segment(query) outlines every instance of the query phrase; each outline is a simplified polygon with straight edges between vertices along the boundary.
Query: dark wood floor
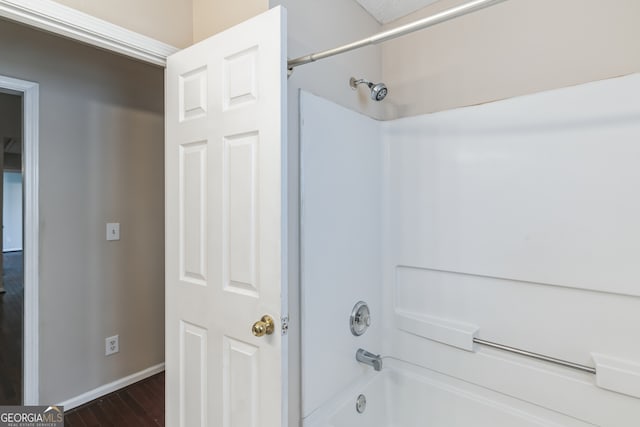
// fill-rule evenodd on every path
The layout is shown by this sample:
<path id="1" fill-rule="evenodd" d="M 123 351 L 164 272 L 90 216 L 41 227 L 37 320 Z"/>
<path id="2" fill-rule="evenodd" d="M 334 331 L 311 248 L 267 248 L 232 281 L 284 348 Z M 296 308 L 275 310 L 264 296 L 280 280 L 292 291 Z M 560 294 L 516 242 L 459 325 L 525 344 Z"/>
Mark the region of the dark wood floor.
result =
<path id="1" fill-rule="evenodd" d="M 3 275 L 5 292 L 0 294 L 0 405 L 19 405 L 22 401 L 22 366 L 23 302 L 23 257 L 21 252 L 9 252 L 3 254 Z"/>
<path id="2" fill-rule="evenodd" d="M 65 413 L 65 427 L 71 427 L 114 426 L 119 427 L 164 426 L 164 372 L 156 375 L 81 406 Z"/>

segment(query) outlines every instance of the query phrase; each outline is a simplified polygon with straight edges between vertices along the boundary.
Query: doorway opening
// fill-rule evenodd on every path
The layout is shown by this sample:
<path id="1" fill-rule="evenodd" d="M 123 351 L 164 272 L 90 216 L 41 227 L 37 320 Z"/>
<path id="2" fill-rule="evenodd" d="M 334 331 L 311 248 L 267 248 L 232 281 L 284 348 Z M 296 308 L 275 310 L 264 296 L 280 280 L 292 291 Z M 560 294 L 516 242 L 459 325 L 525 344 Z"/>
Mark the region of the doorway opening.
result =
<path id="1" fill-rule="evenodd" d="M 37 83 L 0 76 L 0 142 L 2 146 L 0 153 L 0 213 L 2 254 L 0 263 L 0 405 L 38 405 L 38 222 L 38 105 L 39 87 Z"/>
<path id="2" fill-rule="evenodd" d="M 0 224 L 0 241 L 2 245 L 2 257 L 0 257 L 0 377 L 3 381 L 0 385 L 0 405 L 22 405 L 23 357 L 24 284 L 22 232 L 22 114 L 22 94 L 0 93 L 0 141 L 2 145 L 0 152 Z"/>

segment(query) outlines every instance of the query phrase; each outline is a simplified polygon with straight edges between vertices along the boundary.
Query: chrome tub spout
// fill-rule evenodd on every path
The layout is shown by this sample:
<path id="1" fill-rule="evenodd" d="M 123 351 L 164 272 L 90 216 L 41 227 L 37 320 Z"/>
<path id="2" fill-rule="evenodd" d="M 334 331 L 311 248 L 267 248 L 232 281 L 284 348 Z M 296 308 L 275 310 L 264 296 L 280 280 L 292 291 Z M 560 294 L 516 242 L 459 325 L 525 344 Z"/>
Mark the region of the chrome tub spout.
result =
<path id="1" fill-rule="evenodd" d="M 375 371 L 381 371 L 382 367 L 382 359 L 380 355 L 376 355 L 367 351 L 363 349 L 358 349 L 356 353 L 356 359 L 357 361 L 373 367 Z"/>

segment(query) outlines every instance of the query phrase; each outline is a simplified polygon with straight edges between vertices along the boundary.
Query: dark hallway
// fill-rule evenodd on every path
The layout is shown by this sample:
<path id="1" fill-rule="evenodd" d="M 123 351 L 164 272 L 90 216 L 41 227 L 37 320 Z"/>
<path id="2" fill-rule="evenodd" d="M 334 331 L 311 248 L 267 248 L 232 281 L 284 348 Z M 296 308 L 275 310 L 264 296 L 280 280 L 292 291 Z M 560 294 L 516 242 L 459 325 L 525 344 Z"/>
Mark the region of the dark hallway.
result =
<path id="1" fill-rule="evenodd" d="M 3 253 L 3 259 L 4 269 L 3 274 L 5 292 L 0 293 L 0 405 L 16 405 L 22 403 L 22 369 L 23 303 L 24 296 L 23 277 L 23 251 Z"/>

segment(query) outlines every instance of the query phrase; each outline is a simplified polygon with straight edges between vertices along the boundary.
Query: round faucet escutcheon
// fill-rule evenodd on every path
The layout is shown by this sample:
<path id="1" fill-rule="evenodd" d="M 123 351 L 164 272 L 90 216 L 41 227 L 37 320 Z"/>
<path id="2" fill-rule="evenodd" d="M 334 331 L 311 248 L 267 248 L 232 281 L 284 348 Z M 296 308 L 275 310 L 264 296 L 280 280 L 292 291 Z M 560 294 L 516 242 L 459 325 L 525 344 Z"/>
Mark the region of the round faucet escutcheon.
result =
<path id="1" fill-rule="evenodd" d="M 371 324 L 370 310 L 366 302 L 362 301 L 358 301 L 355 305 L 352 310 L 350 317 L 350 327 L 351 333 L 355 336 L 360 336 L 364 334 Z"/>

